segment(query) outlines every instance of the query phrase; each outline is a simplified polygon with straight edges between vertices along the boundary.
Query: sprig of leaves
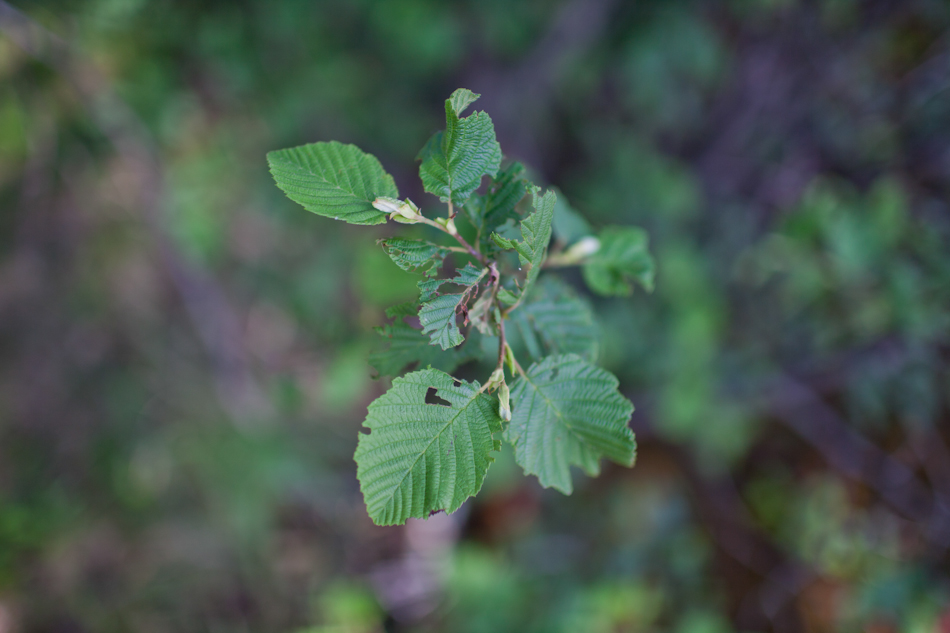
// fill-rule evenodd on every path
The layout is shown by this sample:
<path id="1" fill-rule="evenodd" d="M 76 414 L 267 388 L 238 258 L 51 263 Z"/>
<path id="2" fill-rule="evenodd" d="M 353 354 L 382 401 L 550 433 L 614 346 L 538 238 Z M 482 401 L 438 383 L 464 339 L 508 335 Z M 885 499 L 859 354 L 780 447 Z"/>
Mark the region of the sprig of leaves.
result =
<path id="1" fill-rule="evenodd" d="M 378 242 L 400 269 L 419 274 L 419 300 L 390 308 L 385 315 L 393 321 L 376 329 L 387 345 L 369 356 L 381 376 L 395 376 L 390 390 L 370 404 L 355 456 L 359 481 L 370 518 L 379 525 L 397 524 L 440 511 L 451 512 L 479 491 L 502 438 L 513 446 L 517 462 L 543 485 L 570 494 L 573 489 L 571 466 L 596 476 L 603 458 L 631 467 L 637 453 L 634 438 L 627 424 L 634 407 L 619 391 L 617 378 L 595 364 L 599 349 L 599 330 L 591 307 L 568 284 L 542 270 L 577 265 L 591 291 L 604 296 L 629 295 L 634 283 L 652 292 L 655 272 L 645 232 L 635 227 L 605 227 L 598 233 L 562 198 L 529 182 L 519 162 L 504 166 L 491 118 L 484 112 L 461 116 L 480 95 L 460 88 L 445 101 L 446 129 L 433 135 L 418 154 L 423 188 L 449 206 L 445 217 L 427 218 L 411 200 L 400 200 L 394 182 L 376 158 L 349 144 L 317 143 L 268 153 L 271 171 L 279 187 L 292 199 L 314 213 L 355 224 L 377 224 L 389 221 L 426 225 L 458 244 L 451 247 L 437 241 L 391 237 Z M 494 367 L 483 385 L 446 374 L 469 360 L 481 360 Z M 439 277 L 447 261 L 456 269 L 453 275 Z M 533 362 L 523 370 L 517 354 L 526 354 Z M 482 351 L 497 342 L 497 354 Z M 483 344 L 466 342 L 474 334 Z M 485 176 L 489 183 L 479 194 Z"/>

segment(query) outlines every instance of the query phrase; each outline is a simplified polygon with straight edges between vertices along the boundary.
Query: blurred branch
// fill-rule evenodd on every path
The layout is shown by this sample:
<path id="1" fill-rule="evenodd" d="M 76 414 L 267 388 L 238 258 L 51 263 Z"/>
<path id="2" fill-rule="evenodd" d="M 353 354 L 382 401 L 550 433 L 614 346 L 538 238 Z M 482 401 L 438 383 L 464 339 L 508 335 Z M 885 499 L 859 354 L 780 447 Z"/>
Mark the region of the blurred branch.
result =
<path id="1" fill-rule="evenodd" d="M 719 549 L 744 567 L 762 578 L 758 591 L 748 593 L 740 606 L 740 615 L 745 627 L 756 629 L 765 623 L 755 620 L 764 616 L 776 631 L 798 631 L 801 627 L 798 616 L 790 607 L 802 588 L 815 577 L 814 572 L 801 562 L 787 557 L 771 540 L 768 536 L 754 526 L 735 484 L 728 475 L 712 476 L 699 472 L 690 453 L 663 441 L 664 448 L 672 454 L 694 490 L 694 502 L 702 520 Z"/>
<path id="2" fill-rule="evenodd" d="M 164 179 L 161 161 L 148 131 L 130 108 L 116 96 L 108 81 L 93 65 L 82 60 L 65 41 L 5 2 L 0 0 L 0 32 L 33 57 L 58 71 L 81 96 L 91 116 L 122 159 L 140 167 L 148 180 L 141 193 L 141 210 L 148 229 L 158 248 L 161 259 L 212 362 L 219 400 L 223 409 L 236 421 L 244 421 L 268 413 L 268 403 L 254 377 L 242 341 L 240 320 L 212 275 L 184 257 L 167 230 L 161 210 L 164 196 Z"/>
<path id="3" fill-rule="evenodd" d="M 908 519 L 920 525 L 927 540 L 944 549 L 950 546 L 950 513 L 920 481 L 912 470 L 847 425 L 833 408 L 823 401 L 811 387 L 787 375 L 777 377 L 765 394 L 769 408 L 783 423 L 814 447 L 830 466 L 850 478 L 860 482 L 875 490 L 883 501 Z"/>
<path id="4" fill-rule="evenodd" d="M 925 431 L 921 430 L 912 431 L 909 440 L 909 444 L 923 467 L 939 501 L 945 510 L 950 510 L 950 451 L 936 427 Z"/>

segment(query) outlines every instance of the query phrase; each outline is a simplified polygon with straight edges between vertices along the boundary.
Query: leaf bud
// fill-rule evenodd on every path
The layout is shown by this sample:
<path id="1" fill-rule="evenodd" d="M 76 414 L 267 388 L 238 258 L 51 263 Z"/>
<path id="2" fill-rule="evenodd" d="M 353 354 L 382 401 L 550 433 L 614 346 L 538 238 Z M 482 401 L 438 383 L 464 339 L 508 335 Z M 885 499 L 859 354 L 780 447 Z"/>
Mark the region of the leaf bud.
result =
<path id="1" fill-rule="evenodd" d="M 418 208 L 411 200 L 401 201 L 397 199 L 386 197 L 377 197 L 371 205 L 376 209 L 390 214 L 390 219 L 397 222 L 410 224 L 419 222 L 422 218 Z"/>
<path id="2" fill-rule="evenodd" d="M 514 375 L 516 371 L 516 363 L 512 348 L 511 348 L 506 341 L 504 349 L 504 360 L 507 364 L 512 375 Z"/>
<path id="3" fill-rule="evenodd" d="M 435 222 L 443 226 L 450 235 L 457 236 L 458 232 L 453 219 L 451 218 L 436 218 Z"/>
<path id="4" fill-rule="evenodd" d="M 503 368 L 499 367 L 493 371 L 489 378 L 488 382 L 486 386 L 488 389 L 493 390 L 497 388 L 505 380 Z"/>
<path id="5" fill-rule="evenodd" d="M 506 383 L 502 381 L 499 387 L 498 398 L 499 396 L 499 417 L 506 422 L 510 422 L 512 415 L 510 404 L 510 396 L 509 389 Z"/>
<path id="6" fill-rule="evenodd" d="M 586 236 L 570 247 L 564 254 L 564 259 L 576 262 L 578 262 L 595 253 L 600 249 L 601 244 L 598 238 L 591 236 Z"/>

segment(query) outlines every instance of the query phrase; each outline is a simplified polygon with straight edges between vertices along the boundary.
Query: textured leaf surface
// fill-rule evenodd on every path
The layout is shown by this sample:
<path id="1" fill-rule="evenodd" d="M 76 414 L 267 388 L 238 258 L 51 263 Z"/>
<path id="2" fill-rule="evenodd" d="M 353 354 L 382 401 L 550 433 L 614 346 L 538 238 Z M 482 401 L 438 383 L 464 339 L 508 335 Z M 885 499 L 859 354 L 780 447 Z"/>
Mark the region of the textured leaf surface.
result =
<path id="1" fill-rule="evenodd" d="M 450 250 L 427 241 L 398 238 L 383 239 L 378 242 L 390 257 L 399 267 L 408 272 L 422 272 L 428 277 L 436 276 Z"/>
<path id="2" fill-rule="evenodd" d="M 426 369 L 395 379 L 389 391 L 369 405 L 367 418 L 364 424 L 371 432 L 360 436 L 355 456 L 358 477 L 369 515 L 377 525 L 402 524 L 410 517 L 425 518 L 437 511 L 453 512 L 469 497 L 475 495 L 481 487 L 492 458 L 489 452 L 499 450 L 501 444 L 491 436 L 502 429 L 494 397 L 478 393 L 479 384 L 456 380 L 440 370 Z M 427 391 L 432 388 L 447 405 L 426 403 Z"/>
<path id="3" fill-rule="evenodd" d="M 631 281 L 637 281 L 647 292 L 652 292 L 654 285 L 655 268 L 654 261 L 649 252 L 647 232 L 635 227 L 607 227 L 599 234 L 600 248 L 583 266 L 583 274 L 585 281 L 592 291 L 605 296 L 629 296 L 633 290 Z"/>
<path id="4" fill-rule="evenodd" d="M 446 130 L 433 135 L 420 152 L 417 158 L 421 159 L 420 174 L 425 191 L 439 196 L 444 201 L 450 201 L 460 205 L 477 189 L 484 175 L 494 175 L 499 169 L 502 156 L 491 118 L 485 112 L 478 112 L 467 117 L 459 118 L 463 111 L 480 96 L 465 89 L 458 89 L 445 102 Z"/>
<path id="5" fill-rule="evenodd" d="M 423 328 L 423 332 L 429 336 L 433 345 L 438 345 L 444 350 L 457 346 L 465 340 L 456 322 L 456 314 L 473 295 L 477 283 L 485 274 L 488 269 L 480 269 L 468 263 L 454 279 L 443 281 L 438 284 L 450 283 L 462 286 L 463 292 L 455 294 L 445 294 L 432 297 L 436 290 L 426 286 L 423 290 L 423 295 L 431 297 L 421 305 L 419 312 L 419 318 Z M 420 283 L 421 289 L 424 284 Z"/>
<path id="6" fill-rule="evenodd" d="M 514 446 L 516 460 L 528 474 L 536 474 L 543 487 L 553 487 L 566 494 L 573 491 L 570 465 L 580 466 L 589 476 L 599 474 L 599 459 L 603 456 L 623 465 L 633 466 L 636 446 L 632 432 L 627 425 L 634 406 L 617 391 L 618 381 L 613 375 L 573 354 L 550 356 L 528 368 L 526 377 L 519 377 L 511 391 L 513 415 L 504 437 Z"/>
<path id="7" fill-rule="evenodd" d="M 420 290 L 420 295 L 419 302 L 424 304 L 436 297 L 439 289 L 442 285 L 448 281 L 444 279 L 424 279 L 416 284 Z"/>
<path id="8" fill-rule="evenodd" d="M 372 207 L 372 202 L 379 196 L 398 198 L 398 191 L 392 177 L 385 172 L 378 160 L 355 146 L 336 142 L 320 142 L 267 153 L 270 170 L 278 186 L 291 199 L 313 213 L 355 224 L 368 225 L 383 223 L 387 218 L 386 214 Z"/>
<path id="9" fill-rule="evenodd" d="M 476 283 L 483 277 L 486 272 L 486 269 L 480 268 L 470 263 L 463 268 L 457 271 L 457 275 L 451 282 L 459 285 L 470 286 Z"/>
<path id="10" fill-rule="evenodd" d="M 494 177 L 488 190 L 484 195 L 473 196 L 466 206 L 469 217 L 476 230 L 479 241 L 483 248 L 490 244 L 490 234 L 509 219 L 517 219 L 516 206 L 524 197 L 528 190 L 528 186 L 523 165 L 517 162 L 510 165 Z"/>
<path id="11" fill-rule="evenodd" d="M 522 345 L 535 361 L 549 355 L 573 353 L 590 362 L 596 362 L 599 350 L 600 334 L 590 305 L 575 293 L 571 287 L 555 276 L 547 274 L 539 280 L 526 302 L 509 317 L 509 341 L 516 350 Z"/>
<path id="12" fill-rule="evenodd" d="M 493 234 L 491 239 L 499 246 L 505 249 L 514 250 L 518 253 L 522 266 L 529 267 L 524 286 L 523 293 L 528 291 L 540 272 L 552 234 L 552 226 L 556 196 L 554 192 L 549 190 L 543 196 L 539 196 L 539 188 L 535 187 L 532 193 L 532 203 L 534 210 L 521 224 L 522 241 L 516 241 Z"/>
<path id="13" fill-rule="evenodd" d="M 465 350 L 470 346 L 443 351 L 431 345 L 429 338 L 422 331 L 407 324 L 403 318 L 417 315 L 418 309 L 414 303 L 410 302 L 392 307 L 386 311 L 387 317 L 395 319 L 392 323 L 375 329 L 388 344 L 384 349 L 380 349 L 370 354 L 369 361 L 380 375 L 397 376 L 411 364 L 421 369 L 430 366 L 450 373 L 459 365 L 472 359 L 473 355 Z"/>

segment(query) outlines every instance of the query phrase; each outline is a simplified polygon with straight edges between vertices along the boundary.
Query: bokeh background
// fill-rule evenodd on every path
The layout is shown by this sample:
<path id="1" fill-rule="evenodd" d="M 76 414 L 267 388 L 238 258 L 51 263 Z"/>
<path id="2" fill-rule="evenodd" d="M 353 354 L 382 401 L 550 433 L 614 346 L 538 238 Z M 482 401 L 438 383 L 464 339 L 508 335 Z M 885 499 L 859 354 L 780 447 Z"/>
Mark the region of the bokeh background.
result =
<path id="1" fill-rule="evenodd" d="M 950 4 L 943 0 L 278 0 L 6 0 L 0 3 L 0 633 L 634 632 L 831 631 L 946 633 L 950 627 Z M 413 156 L 444 120 L 442 101 L 458 86 L 480 92 L 507 157 L 523 160 L 595 224 L 636 224 L 649 230 L 658 267 L 656 292 L 592 302 L 603 323 L 602 361 L 634 403 L 640 460 L 632 471 L 610 466 L 599 479 L 579 478 L 572 498 L 541 488 L 502 453 L 479 496 L 453 516 L 379 529 L 366 518 L 351 458 L 367 404 L 387 387 L 366 364 L 386 307 L 414 296 L 414 277 L 397 269 L 374 243 L 393 227 L 355 227 L 313 216 L 286 199 L 269 179 L 264 153 L 317 139 L 352 142 L 379 157 L 405 195 L 430 208 L 437 201 L 421 191 Z"/>

